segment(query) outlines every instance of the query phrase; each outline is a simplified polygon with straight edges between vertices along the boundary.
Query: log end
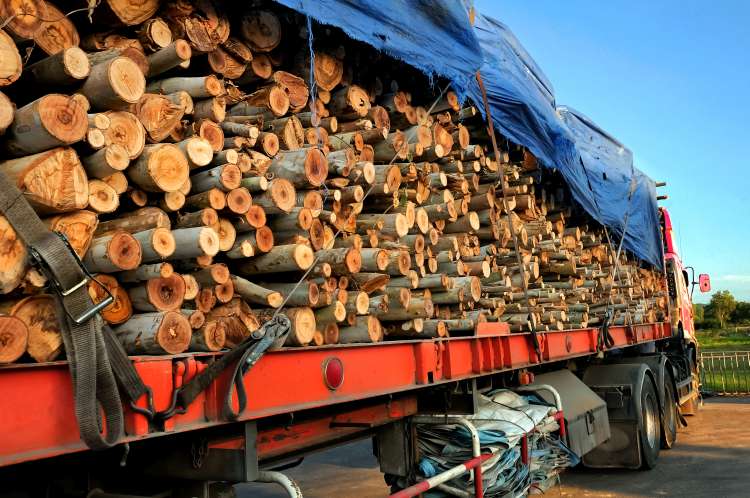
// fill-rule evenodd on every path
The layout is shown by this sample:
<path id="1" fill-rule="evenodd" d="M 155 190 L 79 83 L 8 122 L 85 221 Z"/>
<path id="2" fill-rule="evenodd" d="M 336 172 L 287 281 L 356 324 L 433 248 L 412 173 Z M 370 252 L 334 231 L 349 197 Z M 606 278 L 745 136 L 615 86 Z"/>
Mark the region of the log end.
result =
<path id="1" fill-rule="evenodd" d="M 156 340 L 163 350 L 170 354 L 178 354 L 186 351 L 189 347 L 192 331 L 188 318 L 177 312 L 171 311 L 167 311 L 164 315 L 156 335 Z"/>
<path id="2" fill-rule="evenodd" d="M 27 349 L 28 339 L 28 330 L 24 322 L 15 317 L 7 316 L 0 316 L 0 364 L 11 363 L 20 358 Z"/>

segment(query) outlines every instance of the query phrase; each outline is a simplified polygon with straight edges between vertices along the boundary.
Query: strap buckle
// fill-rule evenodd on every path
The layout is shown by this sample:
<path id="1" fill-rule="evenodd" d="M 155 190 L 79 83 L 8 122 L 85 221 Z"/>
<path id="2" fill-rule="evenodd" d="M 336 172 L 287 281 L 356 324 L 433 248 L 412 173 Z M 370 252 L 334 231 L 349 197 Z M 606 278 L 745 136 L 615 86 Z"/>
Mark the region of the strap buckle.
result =
<path id="1" fill-rule="evenodd" d="M 90 307 L 78 316 L 74 316 L 63 306 L 67 315 L 75 324 L 80 325 L 85 323 L 108 306 L 114 302 L 114 297 L 107 287 L 95 278 L 88 270 L 70 243 L 66 235 L 60 232 L 56 231 L 52 232 L 61 239 L 71 254 L 78 267 L 83 275 L 80 281 L 69 288 L 64 288 L 55 275 L 55 274 L 41 255 L 35 248 L 29 247 L 30 254 L 36 267 L 43 273 L 54 290 L 63 298 L 67 297 L 82 288 L 86 286 L 89 281 L 95 282 L 107 295 L 104 299 Z"/>

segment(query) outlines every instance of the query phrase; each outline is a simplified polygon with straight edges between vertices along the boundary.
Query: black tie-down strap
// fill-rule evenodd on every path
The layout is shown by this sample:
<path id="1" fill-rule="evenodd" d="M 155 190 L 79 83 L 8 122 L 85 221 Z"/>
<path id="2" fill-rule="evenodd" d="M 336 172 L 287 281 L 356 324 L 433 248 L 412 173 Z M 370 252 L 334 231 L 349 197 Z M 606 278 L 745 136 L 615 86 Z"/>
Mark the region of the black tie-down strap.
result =
<path id="1" fill-rule="evenodd" d="M 61 332 L 65 348 L 72 380 L 76 415 L 81 438 L 89 448 L 97 450 L 111 447 L 121 439 L 124 432 L 123 411 L 120 395 L 117 387 L 119 383 L 131 404 L 148 391 L 141 381 L 119 342 L 109 328 L 105 328 L 98 312 L 111 302 L 111 296 L 98 304 L 92 302 L 87 285 L 93 278 L 87 271 L 65 237 L 48 229 L 19 190 L 4 174 L 0 172 L 0 210 L 29 250 L 31 262 L 47 277 L 48 286 L 56 298 Z M 105 420 L 102 425 L 100 412 Z"/>
<path id="2" fill-rule="evenodd" d="M 613 338 L 609 330 L 612 314 L 609 308 L 605 312 L 603 322 L 599 330 L 598 338 L 597 351 L 602 351 L 613 347 L 615 343 Z"/>
<path id="3" fill-rule="evenodd" d="M 265 323 L 242 342 L 213 362 L 204 370 L 182 386 L 174 391 L 171 407 L 164 411 L 156 413 L 154 417 L 155 421 L 162 422 L 176 414 L 183 413 L 192 402 L 204 391 L 229 367 L 234 363 L 234 368 L 231 379 L 227 386 L 223 399 L 222 416 L 228 420 L 237 420 L 246 407 L 247 397 L 243 381 L 244 376 L 257 362 L 266 351 L 281 348 L 291 329 L 291 322 L 284 314 L 280 314 Z M 232 392 L 237 390 L 238 410 L 234 411 L 232 403 Z"/>

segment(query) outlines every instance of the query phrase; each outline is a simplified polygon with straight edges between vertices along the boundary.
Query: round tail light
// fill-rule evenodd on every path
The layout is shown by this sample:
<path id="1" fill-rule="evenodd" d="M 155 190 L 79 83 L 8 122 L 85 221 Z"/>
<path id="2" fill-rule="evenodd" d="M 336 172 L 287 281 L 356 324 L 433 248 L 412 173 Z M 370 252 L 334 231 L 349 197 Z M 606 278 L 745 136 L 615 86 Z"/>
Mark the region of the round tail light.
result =
<path id="1" fill-rule="evenodd" d="M 340 359 L 334 357 L 326 359 L 323 365 L 323 376 L 326 386 L 331 390 L 336 390 L 343 384 L 344 378 L 344 366 Z"/>

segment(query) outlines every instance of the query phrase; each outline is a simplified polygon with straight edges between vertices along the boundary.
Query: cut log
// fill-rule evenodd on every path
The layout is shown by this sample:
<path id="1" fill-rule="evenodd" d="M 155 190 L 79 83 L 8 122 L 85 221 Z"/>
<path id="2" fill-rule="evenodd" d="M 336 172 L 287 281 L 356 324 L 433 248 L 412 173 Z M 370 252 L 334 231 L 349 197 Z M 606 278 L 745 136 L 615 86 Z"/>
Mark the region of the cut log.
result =
<path id="1" fill-rule="evenodd" d="M 86 210 L 81 210 L 70 213 L 56 216 L 44 220 L 50 230 L 59 232 L 64 234 L 71 245 L 81 259 L 85 255 L 89 248 L 90 244 L 98 225 L 97 216 L 94 212 Z M 0 226 L 6 225 L 0 232 L 3 234 L 0 237 L 6 245 L 6 254 L 12 245 L 8 241 L 13 239 L 7 231 L 7 222 L 0 218 Z M 2 268 L 12 268 L 11 260 L 6 259 L 2 264 Z M 0 278 L 0 282 L 4 280 Z"/>
<path id="2" fill-rule="evenodd" d="M 216 210 L 212 208 L 206 208 L 196 211 L 177 215 L 176 224 L 176 228 L 206 227 L 211 226 L 217 223 L 219 218 Z"/>
<path id="3" fill-rule="evenodd" d="M 11 316 L 0 316 L 0 364 L 5 364 L 14 362 L 20 358 L 27 350 L 29 334 L 27 326 L 21 319 Z"/>
<path id="4" fill-rule="evenodd" d="M 242 174 L 238 166 L 233 164 L 226 164 L 195 174 L 190 177 L 191 181 L 191 193 L 195 194 L 209 190 L 216 189 L 227 192 L 240 187 L 242 178 Z"/>
<path id="5" fill-rule="evenodd" d="M 247 189 L 243 187 L 236 188 L 227 193 L 226 199 L 227 207 L 231 212 L 242 215 L 247 213 L 252 206 L 252 197 Z"/>
<path id="6" fill-rule="evenodd" d="M 286 346 L 304 346 L 311 342 L 316 329 L 315 315 L 312 309 L 308 307 L 297 307 L 295 308 L 286 308 L 283 312 L 289 319 L 291 323 L 291 329 L 287 338 L 284 344 Z M 258 317 L 261 321 L 265 321 L 271 318 L 276 310 L 264 310 L 257 310 Z"/>
<path id="7" fill-rule="evenodd" d="M 49 2 L 43 2 L 41 13 L 41 22 L 38 28 L 33 32 L 33 40 L 36 45 L 49 55 L 55 54 L 67 48 L 79 45 L 80 39 L 77 30 L 74 25 L 66 15 Z"/>
<path id="8" fill-rule="evenodd" d="M 14 229 L 8 222 L 4 216 L 0 216 L 0 246 L 0 294 L 7 294 L 19 286 L 22 282 L 28 266 L 28 251 L 26 246 L 21 240 Z"/>
<path id="9" fill-rule="evenodd" d="M 214 352 L 222 350 L 226 343 L 226 327 L 224 321 L 208 321 L 201 327 L 192 333 L 189 350 L 199 352 Z"/>
<path id="10" fill-rule="evenodd" d="M 124 283 L 132 283 L 143 282 L 152 279 L 169 277 L 174 274 L 174 269 L 171 263 L 165 262 L 160 263 L 146 264 L 140 266 L 134 270 L 125 271 L 117 273 L 117 280 Z"/>
<path id="11" fill-rule="evenodd" d="M 192 334 L 192 330 L 188 319 L 178 312 L 168 311 L 133 315 L 129 321 L 113 329 L 128 354 L 178 354 L 188 350 Z"/>
<path id="12" fill-rule="evenodd" d="M 281 41 L 282 33 L 281 23 L 276 15 L 270 11 L 253 9 L 245 14 L 241 19 L 240 23 L 240 32 L 242 37 L 248 44 L 253 53 L 258 52 L 262 53 L 269 52 L 278 46 Z"/>
<path id="13" fill-rule="evenodd" d="M 250 303 L 258 304 L 275 308 L 280 307 L 284 299 L 281 293 L 263 287 L 238 276 L 232 276 L 231 278 L 236 293 L 245 300 Z"/>
<path id="14" fill-rule="evenodd" d="M 204 98 L 215 97 L 223 94 L 225 90 L 223 83 L 214 75 L 197 77 L 177 77 L 151 82 L 147 87 L 147 91 L 155 93 L 169 94 L 180 91 L 184 91 L 194 98 Z"/>
<path id="15" fill-rule="evenodd" d="M 45 294 L 40 294 L 22 299 L 14 304 L 9 311 L 10 315 L 21 320 L 26 327 L 28 333 L 27 352 L 35 361 L 40 363 L 52 361 L 58 358 L 63 352 L 62 336 L 56 311 L 57 307 L 53 296 Z"/>
<path id="16" fill-rule="evenodd" d="M 274 214 L 289 213 L 294 207 L 296 203 L 296 192 L 292 182 L 282 178 L 278 178 L 271 181 L 266 191 L 253 197 L 253 204 L 260 206 L 264 209 L 267 214 Z"/>
<path id="17" fill-rule="evenodd" d="M 34 208 L 41 213 L 57 213 L 77 210 L 85 208 L 88 202 L 88 185 L 85 172 L 74 150 L 67 148 L 57 148 L 45 152 L 0 163 L 0 168 L 19 188 Z"/>
<path id="18" fill-rule="evenodd" d="M 366 117 L 371 106 L 368 94 L 364 89 L 356 85 L 350 85 L 340 89 L 332 94 L 329 106 L 330 112 L 340 118 L 349 119 L 356 117 Z"/>
<path id="19" fill-rule="evenodd" d="M 167 228 L 160 227 L 138 232 L 132 234 L 134 238 L 138 241 L 141 247 L 142 257 L 141 261 L 145 263 L 158 262 L 170 258 L 175 251 L 176 247 L 176 243 L 171 231 Z"/>
<path id="20" fill-rule="evenodd" d="M 276 71 L 272 76 L 272 80 L 282 88 L 289 98 L 290 111 L 294 113 L 298 112 L 304 109 L 307 103 L 309 95 L 309 91 L 304 79 L 285 71 Z"/>
<path id="21" fill-rule="evenodd" d="M 145 78 L 137 64 L 127 57 L 117 57 L 109 61 L 93 66 L 89 76 L 79 91 L 88 98 L 94 109 L 103 110 L 118 110 L 123 109 L 139 101 L 145 90 Z"/>
<path id="22" fill-rule="evenodd" d="M 172 34 L 168 24 L 163 19 L 156 17 L 147 20 L 139 27 L 137 32 L 139 41 L 144 48 L 151 52 L 155 52 L 161 49 L 168 47 L 172 42 Z"/>
<path id="23" fill-rule="evenodd" d="M 295 187 L 318 187 L 322 185 L 327 177 L 328 173 L 328 168 L 327 161 L 323 153 L 317 148 L 312 147 L 293 151 L 282 151 L 273 159 L 268 171 L 274 174 L 279 178 L 285 179 L 291 182 Z"/>
<path id="24" fill-rule="evenodd" d="M 90 64 L 85 52 L 75 45 L 56 54 L 41 60 L 24 68 L 23 77 L 23 83 L 42 86 L 52 85 L 67 86 L 77 84 L 86 79 L 90 73 Z M 29 89 L 34 92 L 42 90 L 40 87 Z"/>
<path id="25" fill-rule="evenodd" d="M 88 185 L 89 196 L 88 203 L 88 207 L 92 210 L 99 214 L 108 213 L 113 213 L 119 206 L 119 196 L 113 187 L 101 180 L 89 180 Z"/>
<path id="26" fill-rule="evenodd" d="M 341 275 L 345 275 L 359 272 L 362 265 L 361 258 L 359 250 L 352 248 L 341 248 L 337 249 L 324 249 L 320 250 L 315 253 L 316 261 L 320 263 L 329 263 L 333 272 Z"/>
<path id="27" fill-rule="evenodd" d="M 382 327 L 380 322 L 375 316 L 357 316 L 352 326 L 339 328 L 339 338 L 338 342 L 341 344 L 364 343 L 370 343 L 381 342 L 384 336 Z"/>
<path id="28" fill-rule="evenodd" d="M 114 143 L 101 149 L 92 155 L 82 158 L 82 162 L 87 174 L 91 178 L 105 179 L 113 175 L 126 169 L 130 162 L 127 149 L 120 144 Z"/>
<path id="29" fill-rule="evenodd" d="M 121 111 L 119 112 L 108 112 L 104 114 L 110 119 L 110 126 L 104 131 L 105 141 L 105 145 L 118 144 L 124 147 L 128 151 L 128 155 L 131 160 L 137 158 L 143 151 L 146 139 L 146 132 L 141 123 L 136 116 L 128 112 Z"/>
<path id="30" fill-rule="evenodd" d="M 217 123 L 224 121 L 226 109 L 226 99 L 223 97 L 215 97 L 211 98 L 194 101 L 193 115 L 195 120 L 203 119 L 207 119 Z"/>
<path id="31" fill-rule="evenodd" d="M 183 153 L 178 147 L 172 144 L 153 144 L 145 147 L 143 153 L 127 170 L 130 179 L 142 189 L 148 192 L 173 192 L 179 190 L 189 176 L 189 166 Z"/>
<path id="32" fill-rule="evenodd" d="M 8 98 L 4 93 L 0 92 L 0 135 L 4 134 L 8 128 L 12 124 L 14 117 L 15 109 L 15 105 Z"/>
<path id="33" fill-rule="evenodd" d="M 122 231 L 118 231 L 113 233 L 97 237 L 92 240 L 90 248 L 83 260 L 88 270 L 94 273 L 108 273 L 126 270 L 131 270 L 136 268 L 140 265 L 141 259 L 141 247 L 137 240 L 129 233 Z"/>
<path id="34" fill-rule="evenodd" d="M 173 230 L 172 232 L 176 245 L 175 251 L 170 258 L 175 260 L 195 258 L 206 255 L 213 256 L 219 252 L 219 237 L 214 229 L 206 227 L 195 227 Z"/>
<path id="35" fill-rule="evenodd" d="M 77 100 L 62 94 L 48 94 L 15 111 L 13 123 L 7 130 L 4 147 L 7 152 L 14 157 L 28 155 L 60 146 L 72 144 L 83 139 L 88 129 L 88 121 L 86 110 L 80 106 Z"/>
<path id="36" fill-rule="evenodd" d="M 146 131 L 148 138 L 151 142 L 161 142 L 167 138 L 183 117 L 184 111 L 180 106 L 175 104 L 169 99 L 163 96 L 155 94 L 144 94 L 138 102 L 130 107 L 130 111 L 137 116 Z"/>
<path id="37" fill-rule="evenodd" d="M 169 229 L 171 225 L 169 217 L 163 210 L 153 207 L 147 207 L 135 211 L 131 213 L 127 213 L 116 219 L 100 222 L 96 231 L 97 235 L 117 231 L 125 231 L 131 233 L 140 232 L 154 228 L 163 227 Z"/>
<path id="38" fill-rule="evenodd" d="M 30 40 L 34 37 L 34 33 L 39 30 L 43 21 L 47 16 L 46 7 L 46 1 L 42 0 L 9 0 L 0 2 L 0 16 L 4 21 L 4 29 L 9 32 L 12 36 L 18 40 Z"/>
<path id="39" fill-rule="evenodd" d="M 184 40 L 178 39 L 165 46 L 160 48 L 152 54 L 148 56 L 149 68 L 148 76 L 153 77 L 161 74 L 182 64 L 191 59 L 192 54 L 192 50 L 189 44 Z M 171 31 L 169 35 L 171 40 Z"/>
<path id="40" fill-rule="evenodd" d="M 238 271 L 242 274 L 251 275 L 275 272 L 295 271 L 306 270 L 313 264 L 314 256 L 313 251 L 307 246 L 299 244 L 287 245 L 276 246 L 267 253 L 246 261 L 239 263 L 237 267 Z"/>
<path id="41" fill-rule="evenodd" d="M 215 210 L 223 210 L 226 206 L 226 196 L 224 192 L 218 189 L 211 189 L 204 192 L 190 196 L 186 198 L 185 206 L 189 209 L 194 209 L 211 208 Z"/>
<path id="42" fill-rule="evenodd" d="M 193 136 L 175 144 L 180 148 L 187 159 L 191 169 L 199 168 L 207 165 L 211 163 L 213 156 L 213 149 L 209 141 L 199 136 Z"/>
<path id="43" fill-rule="evenodd" d="M 104 3 L 111 12 L 121 23 L 128 26 L 132 26 L 140 24 L 152 17 L 156 12 L 159 6 L 159 0 L 142 0 L 135 2 L 128 0 L 106 0 Z"/>
<path id="44" fill-rule="evenodd" d="M 177 274 L 173 274 L 168 277 L 155 278 L 131 287 L 128 291 L 133 308 L 138 311 L 174 311 L 179 310 L 182 306 L 185 294 L 185 283 L 182 277 Z"/>

